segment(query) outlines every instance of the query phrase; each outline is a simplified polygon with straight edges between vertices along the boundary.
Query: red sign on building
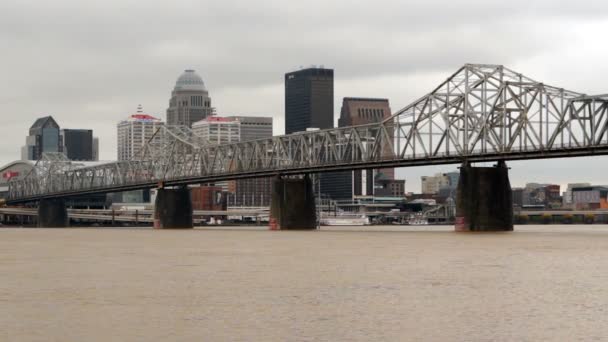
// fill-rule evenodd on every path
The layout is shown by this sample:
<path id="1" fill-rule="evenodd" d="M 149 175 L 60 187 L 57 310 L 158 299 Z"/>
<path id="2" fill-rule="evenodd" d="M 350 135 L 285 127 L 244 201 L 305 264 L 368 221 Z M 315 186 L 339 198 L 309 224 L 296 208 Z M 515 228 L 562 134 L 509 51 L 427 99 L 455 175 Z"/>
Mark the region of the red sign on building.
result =
<path id="1" fill-rule="evenodd" d="M 7 179 L 5 180 L 10 180 L 11 178 L 19 176 L 19 172 L 7 171 L 2 174 L 2 178 Z"/>

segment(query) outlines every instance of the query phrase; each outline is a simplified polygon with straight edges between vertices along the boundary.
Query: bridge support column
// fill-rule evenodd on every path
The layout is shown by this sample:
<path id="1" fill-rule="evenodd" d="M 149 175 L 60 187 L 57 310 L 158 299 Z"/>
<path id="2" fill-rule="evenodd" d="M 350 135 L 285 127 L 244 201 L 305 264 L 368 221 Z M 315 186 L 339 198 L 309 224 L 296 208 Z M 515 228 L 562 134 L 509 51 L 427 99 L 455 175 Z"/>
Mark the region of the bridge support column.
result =
<path id="1" fill-rule="evenodd" d="M 154 221 L 154 227 L 160 229 L 182 229 L 193 228 L 193 209 L 191 195 L 188 187 L 176 189 L 158 189 L 155 202 Z"/>
<path id="2" fill-rule="evenodd" d="M 304 178 L 300 179 L 276 177 L 273 181 L 270 217 L 270 229 L 287 230 L 307 230 L 316 228 L 316 209 L 312 181 L 307 174 Z"/>
<path id="3" fill-rule="evenodd" d="M 508 175 L 508 169 L 504 161 L 500 161 L 495 167 L 473 167 L 469 164 L 463 164 L 460 170 L 460 177 L 457 191 L 455 231 L 513 231 L 513 214 L 512 193 Z"/>
<path id="4" fill-rule="evenodd" d="M 45 228 L 60 228 L 69 226 L 69 220 L 67 210 L 64 199 L 44 199 L 40 200 L 38 208 L 38 227 Z"/>

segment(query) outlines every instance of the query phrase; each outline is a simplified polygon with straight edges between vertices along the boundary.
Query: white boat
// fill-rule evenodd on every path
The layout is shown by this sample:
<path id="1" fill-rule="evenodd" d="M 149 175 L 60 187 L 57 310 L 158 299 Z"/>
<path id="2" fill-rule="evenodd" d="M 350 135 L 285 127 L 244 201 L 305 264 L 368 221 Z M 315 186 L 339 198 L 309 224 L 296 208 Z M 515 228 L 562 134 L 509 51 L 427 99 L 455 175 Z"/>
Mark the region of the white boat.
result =
<path id="1" fill-rule="evenodd" d="M 359 226 L 368 225 L 369 221 L 367 217 L 363 216 L 337 216 L 333 217 L 325 217 L 321 219 L 320 224 L 326 226 Z"/>
<path id="2" fill-rule="evenodd" d="M 407 225 L 417 226 L 428 225 L 428 220 L 426 219 L 419 218 L 415 218 L 407 221 Z"/>

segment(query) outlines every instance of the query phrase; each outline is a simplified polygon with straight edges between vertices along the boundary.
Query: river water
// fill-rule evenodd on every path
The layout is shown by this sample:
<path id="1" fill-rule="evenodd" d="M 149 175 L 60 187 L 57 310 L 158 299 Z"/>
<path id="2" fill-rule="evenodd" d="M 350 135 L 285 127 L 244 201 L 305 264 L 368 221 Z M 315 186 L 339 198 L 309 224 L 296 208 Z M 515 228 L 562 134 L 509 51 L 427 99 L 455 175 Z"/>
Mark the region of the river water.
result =
<path id="1" fill-rule="evenodd" d="M 453 233 L 450 227 L 398 228 L 394 227 L 346 228 L 306 232 L 230 229 L 177 231 L 142 229 L 0 229 L 0 341 L 371 341 L 584 341 L 608 339 L 608 225 L 583 226 L 518 226 L 513 233 Z"/>

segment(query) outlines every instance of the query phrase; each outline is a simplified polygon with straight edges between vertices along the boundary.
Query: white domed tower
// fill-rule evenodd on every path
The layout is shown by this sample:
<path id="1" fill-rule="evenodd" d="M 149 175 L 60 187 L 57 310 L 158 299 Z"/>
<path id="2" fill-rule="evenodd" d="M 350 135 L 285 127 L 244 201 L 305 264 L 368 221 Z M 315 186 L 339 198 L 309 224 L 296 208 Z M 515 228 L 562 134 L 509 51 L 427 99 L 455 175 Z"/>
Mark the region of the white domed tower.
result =
<path id="1" fill-rule="evenodd" d="M 188 69 L 183 72 L 179 77 L 172 92 L 169 108 L 167 110 L 167 125 L 183 125 L 191 127 L 193 123 L 202 120 L 209 116 L 213 115 L 213 109 L 211 106 L 211 100 L 206 89 L 202 78 L 194 70 Z"/>

